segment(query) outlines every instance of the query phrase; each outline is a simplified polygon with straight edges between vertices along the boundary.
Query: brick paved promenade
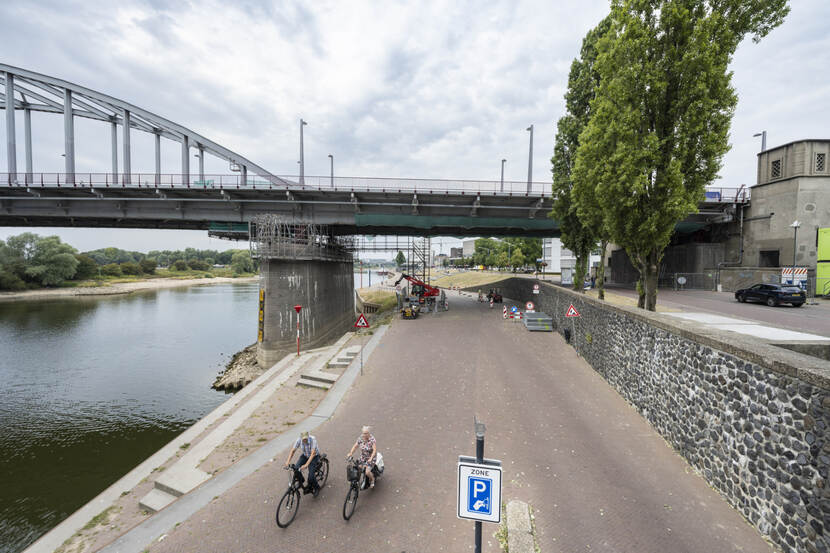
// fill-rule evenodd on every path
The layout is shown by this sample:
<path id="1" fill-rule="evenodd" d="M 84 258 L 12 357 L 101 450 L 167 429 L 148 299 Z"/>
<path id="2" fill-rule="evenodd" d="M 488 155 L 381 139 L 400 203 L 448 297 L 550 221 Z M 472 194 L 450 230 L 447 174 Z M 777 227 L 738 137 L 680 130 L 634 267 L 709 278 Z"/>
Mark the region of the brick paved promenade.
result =
<path id="1" fill-rule="evenodd" d="M 455 518 L 455 466 L 458 454 L 474 455 L 473 414 L 487 424 L 485 456 L 503 460 L 504 470 L 503 498 L 527 500 L 534 508 L 542 552 L 771 552 L 760 536 L 699 477 L 556 333 L 528 333 L 521 324 L 502 321 L 501 310 L 451 295 L 451 311 L 413 321 L 396 320 L 366 364 L 365 374 L 358 378 L 331 419 L 315 433 L 333 463 L 328 487 L 315 499 L 304 495 L 297 519 L 284 531 L 274 524 L 275 506 L 287 483 L 282 454 L 188 519 L 149 550 L 153 552 L 314 552 L 319 551 L 456 552 L 472 550 L 473 523 Z M 363 424 L 372 424 L 388 469 L 377 488 L 360 496 L 354 517 L 347 524 L 340 515 L 346 490 L 344 457 Z M 484 525 L 484 551 L 496 553 L 495 525 Z"/>

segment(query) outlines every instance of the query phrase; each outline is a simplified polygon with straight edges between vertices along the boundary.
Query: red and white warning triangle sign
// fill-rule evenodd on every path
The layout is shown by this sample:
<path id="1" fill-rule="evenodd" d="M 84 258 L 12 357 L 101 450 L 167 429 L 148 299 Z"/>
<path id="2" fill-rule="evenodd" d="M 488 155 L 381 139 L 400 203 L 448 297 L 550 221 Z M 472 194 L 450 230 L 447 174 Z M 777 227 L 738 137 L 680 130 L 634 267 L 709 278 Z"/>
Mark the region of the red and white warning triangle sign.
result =
<path id="1" fill-rule="evenodd" d="M 369 324 L 366 319 L 363 313 L 360 313 L 358 318 L 355 324 L 354 323 L 354 327 L 359 328 L 369 328 Z"/>
<path id="2" fill-rule="evenodd" d="M 574 308 L 573 304 L 571 304 L 568 309 L 566 313 L 566 317 L 579 317 L 580 315 L 578 311 Z"/>

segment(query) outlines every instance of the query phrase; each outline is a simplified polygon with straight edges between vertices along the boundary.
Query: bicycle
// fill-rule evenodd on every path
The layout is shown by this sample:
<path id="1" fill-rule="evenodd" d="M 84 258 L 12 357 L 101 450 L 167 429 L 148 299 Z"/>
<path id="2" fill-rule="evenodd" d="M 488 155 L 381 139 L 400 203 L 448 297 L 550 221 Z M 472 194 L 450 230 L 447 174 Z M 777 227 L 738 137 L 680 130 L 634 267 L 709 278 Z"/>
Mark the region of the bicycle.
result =
<path id="1" fill-rule="evenodd" d="M 301 495 L 300 490 L 305 494 L 312 493 L 315 498 L 321 489 L 325 486 L 329 471 L 329 463 L 326 454 L 320 454 L 320 460 L 315 475 L 318 487 L 312 492 L 302 486 L 305 480 L 299 468 L 293 463 L 283 469 L 292 471 L 290 476 L 289 487 L 283 495 L 278 504 L 275 517 L 277 525 L 281 528 L 285 528 L 292 523 L 299 508 Z"/>
<path id="2" fill-rule="evenodd" d="M 354 512 L 360 490 L 365 490 L 368 486 L 368 482 L 363 465 L 357 460 L 352 457 L 348 457 L 347 462 L 347 479 L 350 485 L 343 507 L 343 518 L 348 521 Z M 383 473 L 383 464 L 382 457 L 379 452 L 377 462 L 372 470 L 375 477 L 376 482 Z"/>

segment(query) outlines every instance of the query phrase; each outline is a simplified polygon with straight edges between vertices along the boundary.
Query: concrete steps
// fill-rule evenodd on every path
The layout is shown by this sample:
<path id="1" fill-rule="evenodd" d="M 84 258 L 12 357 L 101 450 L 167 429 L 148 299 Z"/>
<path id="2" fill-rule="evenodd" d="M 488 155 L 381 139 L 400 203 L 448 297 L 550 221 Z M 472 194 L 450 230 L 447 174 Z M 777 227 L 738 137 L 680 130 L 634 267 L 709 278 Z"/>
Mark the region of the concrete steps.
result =
<path id="1" fill-rule="evenodd" d="M 332 387 L 332 383 L 311 379 L 304 376 L 298 380 L 297 385 L 305 386 L 327 390 Z"/>
<path id="2" fill-rule="evenodd" d="M 170 494 L 157 488 L 152 490 L 139 501 L 139 505 L 140 509 L 153 513 L 158 512 L 176 500 L 178 496 Z"/>
<path id="3" fill-rule="evenodd" d="M 300 379 L 298 380 L 297 385 L 309 386 L 329 390 L 340 375 L 324 371 L 322 365 L 316 364 L 311 369 L 303 373 Z M 341 351 L 334 359 L 329 361 L 326 366 L 333 369 L 343 368 L 347 368 L 360 351 L 360 346 L 353 346 Z"/>

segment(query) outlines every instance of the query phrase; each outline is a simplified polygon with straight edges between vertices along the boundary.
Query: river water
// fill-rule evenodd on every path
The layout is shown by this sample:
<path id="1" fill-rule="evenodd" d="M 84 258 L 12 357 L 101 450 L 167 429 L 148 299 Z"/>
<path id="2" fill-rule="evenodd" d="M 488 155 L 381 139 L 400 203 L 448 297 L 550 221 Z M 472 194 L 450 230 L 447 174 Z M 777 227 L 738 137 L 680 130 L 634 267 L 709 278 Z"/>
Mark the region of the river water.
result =
<path id="1" fill-rule="evenodd" d="M 257 283 L 242 283 L 190 287 L 99 298 L 0 302 L 0 514 L 0 553 L 19 552 L 225 400 L 228 396 L 209 387 L 232 355 L 256 340 Z"/>

